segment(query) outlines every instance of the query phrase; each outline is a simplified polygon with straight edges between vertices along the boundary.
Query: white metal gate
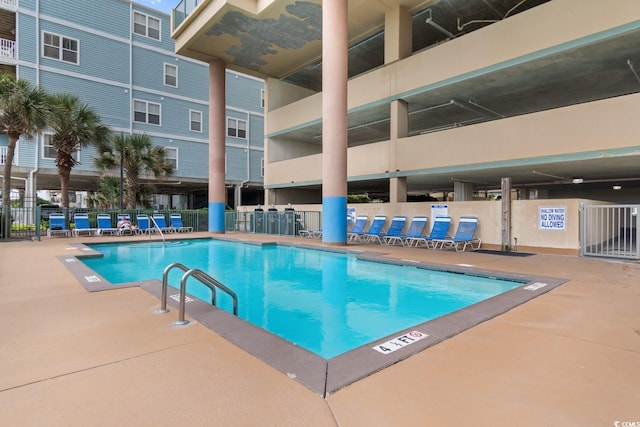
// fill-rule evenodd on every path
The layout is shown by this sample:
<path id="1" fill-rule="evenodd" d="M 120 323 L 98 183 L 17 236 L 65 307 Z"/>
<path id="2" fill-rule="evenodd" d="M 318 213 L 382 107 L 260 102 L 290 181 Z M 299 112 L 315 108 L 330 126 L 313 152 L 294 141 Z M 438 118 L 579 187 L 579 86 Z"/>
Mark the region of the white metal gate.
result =
<path id="1" fill-rule="evenodd" d="M 637 237 L 638 230 L 640 205 L 581 205 L 581 228 L 580 233 L 581 249 L 580 253 L 584 256 L 591 256 L 632 259 L 640 259 L 640 241 Z"/>

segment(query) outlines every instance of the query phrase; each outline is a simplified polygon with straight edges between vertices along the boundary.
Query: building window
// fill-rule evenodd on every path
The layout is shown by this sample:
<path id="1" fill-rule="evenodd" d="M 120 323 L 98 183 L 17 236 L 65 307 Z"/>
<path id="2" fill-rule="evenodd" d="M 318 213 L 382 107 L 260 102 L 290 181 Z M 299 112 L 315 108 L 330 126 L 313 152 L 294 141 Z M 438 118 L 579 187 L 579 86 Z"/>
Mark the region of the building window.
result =
<path id="1" fill-rule="evenodd" d="M 191 110 L 189 111 L 190 121 L 190 130 L 193 131 L 198 132 L 202 132 L 202 121 L 203 113 L 200 111 L 195 110 Z"/>
<path id="2" fill-rule="evenodd" d="M 261 89 L 261 108 L 265 109 L 265 90 L 263 89 Z"/>
<path id="3" fill-rule="evenodd" d="M 261 177 L 263 177 L 264 179 L 265 164 L 264 158 L 261 158 Z"/>
<path id="4" fill-rule="evenodd" d="M 174 170 L 178 170 L 178 149 L 173 147 L 166 147 L 164 148 L 165 152 L 165 160 L 167 164 L 171 166 Z"/>
<path id="5" fill-rule="evenodd" d="M 78 40 L 65 37 L 51 33 L 45 32 L 43 34 L 43 56 L 49 58 L 74 64 L 78 64 L 79 44 Z"/>
<path id="6" fill-rule="evenodd" d="M 43 134 L 43 158 L 55 160 L 57 157 L 57 149 L 53 146 L 52 141 L 52 134 Z M 72 155 L 72 157 L 76 162 L 80 162 L 80 153 L 81 151 L 79 146 Z"/>
<path id="7" fill-rule="evenodd" d="M 153 124 L 154 125 L 160 125 L 161 108 L 160 104 L 144 101 L 138 100 L 134 100 L 134 122 Z"/>
<path id="8" fill-rule="evenodd" d="M 164 63 L 164 83 L 166 86 L 177 87 L 178 83 L 177 78 L 178 80 L 178 67 L 172 64 Z"/>
<path id="9" fill-rule="evenodd" d="M 137 34 L 157 40 L 160 40 L 160 20 L 151 16 L 138 12 L 134 12 L 133 32 Z"/>
<path id="10" fill-rule="evenodd" d="M 245 139 L 247 138 L 247 121 L 239 119 L 229 118 L 227 120 L 227 136 Z"/>

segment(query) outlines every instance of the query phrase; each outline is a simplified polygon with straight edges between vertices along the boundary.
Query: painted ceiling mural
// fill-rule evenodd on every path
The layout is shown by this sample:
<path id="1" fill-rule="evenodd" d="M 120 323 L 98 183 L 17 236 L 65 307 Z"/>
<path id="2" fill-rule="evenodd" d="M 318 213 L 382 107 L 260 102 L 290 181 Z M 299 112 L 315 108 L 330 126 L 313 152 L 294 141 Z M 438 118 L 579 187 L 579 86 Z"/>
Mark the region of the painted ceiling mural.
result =
<path id="1" fill-rule="evenodd" d="M 261 67 L 267 64 L 263 57 L 267 55 L 274 55 L 279 51 L 275 49 L 299 49 L 309 42 L 322 40 L 322 10 L 319 4 L 302 1 L 298 1 L 285 7 L 288 15 L 283 13 L 276 19 L 257 19 L 236 11 L 226 13 L 219 22 L 212 26 L 207 32 L 207 36 L 217 36 L 228 35 L 238 38 L 238 43 L 227 49 L 226 53 L 234 58 L 232 63 L 245 68 L 261 72 Z"/>

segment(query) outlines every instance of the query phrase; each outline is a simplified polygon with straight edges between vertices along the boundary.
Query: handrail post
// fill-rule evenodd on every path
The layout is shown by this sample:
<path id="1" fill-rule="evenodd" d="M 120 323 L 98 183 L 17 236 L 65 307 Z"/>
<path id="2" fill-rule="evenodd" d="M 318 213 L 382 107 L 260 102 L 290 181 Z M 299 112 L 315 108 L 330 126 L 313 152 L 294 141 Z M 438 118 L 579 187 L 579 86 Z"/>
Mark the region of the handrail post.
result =
<path id="1" fill-rule="evenodd" d="M 163 274 L 162 286 L 161 303 L 160 309 L 156 310 L 157 315 L 158 314 L 170 312 L 167 308 L 168 278 L 169 271 L 175 267 L 179 268 L 184 271 L 188 271 L 187 267 L 180 263 L 176 262 L 169 265 L 164 269 Z"/>
<path id="2" fill-rule="evenodd" d="M 164 244 L 165 242 L 165 237 L 161 229 L 153 217 L 153 215 L 150 215 L 149 218 L 151 223 L 152 221 L 154 225 L 156 229 L 157 229 L 161 236 Z"/>
<path id="3" fill-rule="evenodd" d="M 181 280 L 180 287 L 179 315 L 178 320 L 173 323 L 176 325 L 184 325 L 189 323 L 189 321 L 185 319 L 185 310 L 186 288 L 186 282 L 189 276 L 194 270 L 188 270 L 183 276 Z"/>
<path id="4" fill-rule="evenodd" d="M 204 272 L 199 269 L 189 269 L 181 263 L 176 262 L 169 265 L 163 271 L 161 306 L 155 313 L 166 313 L 170 311 L 167 309 L 168 277 L 169 271 L 175 267 L 179 268 L 185 272 L 182 277 L 180 283 L 179 310 L 178 320 L 173 323 L 176 325 L 184 325 L 190 322 L 185 320 L 186 284 L 187 280 L 190 276 L 194 277 L 211 290 L 212 294 L 211 305 L 216 306 L 216 287 L 226 293 L 232 298 L 234 315 L 238 316 L 238 305 L 237 294 L 232 290 Z"/>

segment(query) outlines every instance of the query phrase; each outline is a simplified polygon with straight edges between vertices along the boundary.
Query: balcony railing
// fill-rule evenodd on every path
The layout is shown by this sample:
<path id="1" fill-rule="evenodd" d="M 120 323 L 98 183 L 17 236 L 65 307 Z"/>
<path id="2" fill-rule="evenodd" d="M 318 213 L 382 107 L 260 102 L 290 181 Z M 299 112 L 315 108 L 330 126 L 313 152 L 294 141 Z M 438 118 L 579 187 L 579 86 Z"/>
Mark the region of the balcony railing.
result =
<path id="1" fill-rule="evenodd" d="M 8 147 L 4 146 L 0 147 L 0 165 L 4 165 L 6 164 L 6 160 Z M 14 153 L 14 157 L 12 162 L 12 166 L 16 164 L 16 160 L 15 151 Z"/>
<path id="2" fill-rule="evenodd" d="M 2 38 L 0 38 L 0 60 L 7 59 L 16 60 L 16 45 L 15 41 L 10 40 Z M 0 0 L 0 2 L 5 1 L 9 1 L 7 0 Z"/>
<path id="3" fill-rule="evenodd" d="M 179 4 L 175 7 L 173 11 L 174 23 L 174 30 L 180 26 L 180 25 L 186 18 L 198 5 L 203 0 L 181 0 Z"/>
<path id="4" fill-rule="evenodd" d="M 0 7 L 5 8 L 12 9 L 10 10 L 15 10 L 17 2 L 17 0 L 0 0 Z"/>

